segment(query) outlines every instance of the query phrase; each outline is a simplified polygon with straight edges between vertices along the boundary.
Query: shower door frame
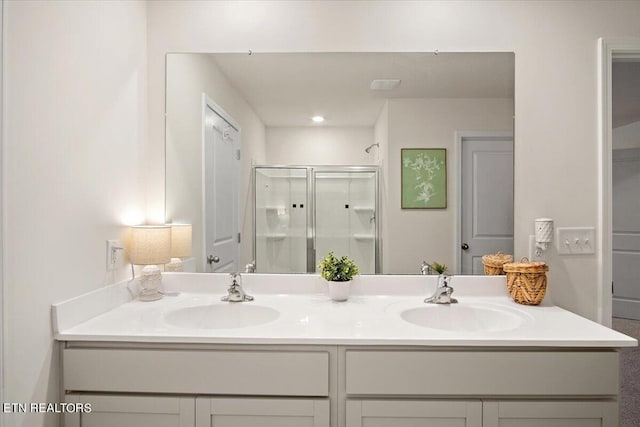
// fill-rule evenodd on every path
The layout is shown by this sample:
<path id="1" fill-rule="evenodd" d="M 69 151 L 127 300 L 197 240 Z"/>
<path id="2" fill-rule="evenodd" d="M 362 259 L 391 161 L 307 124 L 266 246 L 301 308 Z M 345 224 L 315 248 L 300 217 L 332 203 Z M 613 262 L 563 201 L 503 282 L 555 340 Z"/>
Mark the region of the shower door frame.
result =
<path id="1" fill-rule="evenodd" d="M 307 265 L 309 274 L 316 271 L 315 267 L 316 257 L 316 201 L 315 176 L 316 172 L 325 173 L 374 173 L 374 192 L 375 196 L 374 205 L 375 210 L 374 214 L 375 228 L 374 251 L 374 274 L 379 274 L 381 266 L 380 240 L 380 220 L 379 201 L 380 197 L 379 190 L 379 183 L 380 175 L 378 166 L 310 166 L 311 170 L 312 192 L 310 193 L 312 196 L 313 221 L 308 228 L 312 228 L 313 239 L 312 242 L 312 250 L 307 252 L 308 260 Z"/>
<path id="2" fill-rule="evenodd" d="M 374 165 L 370 166 L 312 165 L 253 165 L 252 170 L 253 208 L 252 220 L 253 224 L 253 259 L 258 267 L 257 252 L 256 204 L 257 193 L 256 188 L 256 169 L 306 169 L 307 193 L 306 201 L 308 208 L 306 215 L 307 222 L 306 239 L 307 256 L 306 267 L 307 273 L 316 273 L 316 207 L 315 176 L 316 172 L 328 173 L 374 173 L 375 211 L 374 215 L 375 225 L 374 254 L 374 274 L 379 274 L 381 267 L 381 250 L 380 237 L 381 233 L 380 208 L 380 168 Z"/>
<path id="3" fill-rule="evenodd" d="M 306 214 L 306 249 L 307 253 L 306 268 L 307 272 L 309 272 L 310 232 L 312 216 L 311 180 L 310 169 L 308 166 L 300 165 L 252 165 L 251 177 L 253 196 L 252 225 L 252 243 L 253 247 L 252 254 L 253 262 L 257 269 L 259 264 L 257 258 L 257 217 L 256 213 L 257 207 L 257 178 L 256 169 L 290 169 L 305 170 L 306 176 L 306 200 L 305 202 L 308 208 Z M 287 271 L 285 274 L 289 274 Z"/>

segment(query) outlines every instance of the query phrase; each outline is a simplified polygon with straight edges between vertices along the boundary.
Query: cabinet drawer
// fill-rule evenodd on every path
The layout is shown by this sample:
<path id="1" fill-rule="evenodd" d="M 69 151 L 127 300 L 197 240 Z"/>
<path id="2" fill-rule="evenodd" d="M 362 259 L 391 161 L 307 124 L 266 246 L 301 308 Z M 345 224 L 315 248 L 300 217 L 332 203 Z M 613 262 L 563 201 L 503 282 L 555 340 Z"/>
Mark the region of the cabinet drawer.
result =
<path id="1" fill-rule="evenodd" d="M 346 355 L 346 393 L 353 395 L 476 395 L 490 396 L 529 395 L 559 396 L 582 395 L 604 396 L 617 395 L 619 388 L 619 376 L 618 353 L 613 351 L 571 352 L 521 351 L 365 351 L 347 350 Z"/>
<path id="2" fill-rule="evenodd" d="M 298 427 L 302 426 L 317 427 L 330 427 L 330 404 L 327 398 L 318 399 L 268 398 L 216 398 L 198 397 L 196 404 L 196 426 L 201 427 L 248 426 Z"/>
<path id="3" fill-rule="evenodd" d="M 472 427 L 482 427 L 482 402 L 478 400 L 457 401 L 453 400 L 411 400 L 346 400 L 346 427 L 387 426 L 449 426 Z"/>
<path id="4" fill-rule="evenodd" d="M 63 378 L 66 391 L 140 392 L 237 395 L 268 395 L 327 396 L 329 385 L 329 352 L 261 351 L 173 350 L 103 349 L 72 349 L 63 350 Z"/>
<path id="5" fill-rule="evenodd" d="M 557 401 L 553 402 L 545 401 L 489 401 L 483 403 L 483 427 L 553 427 L 557 426 L 570 427 L 618 427 L 619 423 L 618 410 L 618 404 L 614 401 Z"/>
<path id="6" fill-rule="evenodd" d="M 157 397 L 108 395 L 70 394 L 65 397 L 66 402 L 70 403 L 91 404 L 91 412 L 76 412 L 64 414 L 64 427 L 102 427 L 107 426 L 130 427 L 193 427 L 195 422 L 195 399 L 186 397 Z"/>

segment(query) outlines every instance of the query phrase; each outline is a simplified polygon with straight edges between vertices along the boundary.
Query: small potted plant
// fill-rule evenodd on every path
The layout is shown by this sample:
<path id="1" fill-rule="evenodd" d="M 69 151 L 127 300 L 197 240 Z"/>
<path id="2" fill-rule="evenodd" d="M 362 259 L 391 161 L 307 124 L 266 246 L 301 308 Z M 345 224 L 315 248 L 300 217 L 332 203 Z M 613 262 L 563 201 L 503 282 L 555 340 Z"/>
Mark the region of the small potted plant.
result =
<path id="1" fill-rule="evenodd" d="M 446 265 L 438 263 L 439 262 L 433 262 L 431 265 L 432 269 L 438 274 L 438 279 L 437 286 L 440 287 L 442 283 L 444 278 L 444 274 L 448 271 L 448 267 Z"/>
<path id="2" fill-rule="evenodd" d="M 432 269 L 439 275 L 441 275 L 448 271 L 448 267 L 446 265 L 438 263 L 439 262 L 433 262 L 431 265 Z"/>
<path id="3" fill-rule="evenodd" d="M 320 262 L 319 266 L 321 277 L 328 282 L 329 291 L 329 295 L 332 300 L 339 301 L 344 301 L 348 299 L 349 293 L 349 288 L 353 277 L 359 273 L 358 267 L 354 262 L 346 256 L 337 258 L 332 251 Z"/>

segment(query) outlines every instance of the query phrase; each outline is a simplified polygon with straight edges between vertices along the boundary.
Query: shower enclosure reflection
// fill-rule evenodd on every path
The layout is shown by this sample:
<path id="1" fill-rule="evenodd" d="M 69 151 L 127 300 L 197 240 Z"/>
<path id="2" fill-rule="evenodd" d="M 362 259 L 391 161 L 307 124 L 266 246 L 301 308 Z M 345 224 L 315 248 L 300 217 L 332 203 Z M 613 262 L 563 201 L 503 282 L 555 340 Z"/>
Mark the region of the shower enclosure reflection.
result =
<path id="1" fill-rule="evenodd" d="M 378 211 L 378 168 L 358 166 L 257 166 L 253 169 L 255 202 L 254 217 L 254 255 L 256 271 L 264 273 L 274 272 L 299 273 L 317 271 L 316 260 L 332 250 L 338 256 L 347 255 L 355 261 L 364 275 L 380 272 L 380 254 L 376 215 Z"/>

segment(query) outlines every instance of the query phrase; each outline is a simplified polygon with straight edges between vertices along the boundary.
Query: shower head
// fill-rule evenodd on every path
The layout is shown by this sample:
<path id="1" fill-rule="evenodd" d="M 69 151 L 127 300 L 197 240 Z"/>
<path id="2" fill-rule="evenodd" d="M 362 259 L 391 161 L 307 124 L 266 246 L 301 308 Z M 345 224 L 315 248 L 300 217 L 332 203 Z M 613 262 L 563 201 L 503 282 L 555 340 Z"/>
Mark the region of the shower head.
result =
<path id="1" fill-rule="evenodd" d="M 372 148 L 375 146 L 379 147 L 380 144 L 379 143 L 375 143 L 371 145 L 366 148 L 365 147 L 365 152 L 368 153 L 370 153 Z"/>

